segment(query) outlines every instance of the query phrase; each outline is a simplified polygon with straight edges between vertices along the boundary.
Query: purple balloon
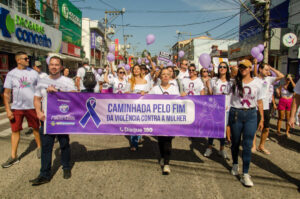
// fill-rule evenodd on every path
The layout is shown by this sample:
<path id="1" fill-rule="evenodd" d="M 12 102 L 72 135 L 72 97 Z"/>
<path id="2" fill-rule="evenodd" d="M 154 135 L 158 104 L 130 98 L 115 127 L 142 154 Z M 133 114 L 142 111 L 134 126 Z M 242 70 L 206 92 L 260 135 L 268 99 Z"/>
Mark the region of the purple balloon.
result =
<path id="1" fill-rule="evenodd" d="M 100 68 L 99 70 L 98 68 L 98 72 L 97 70 L 98 74 L 102 74 L 102 69 Z"/>
<path id="2" fill-rule="evenodd" d="M 148 34 L 146 38 L 146 41 L 147 45 L 150 45 L 155 42 L 155 36 L 152 34 Z"/>
<path id="3" fill-rule="evenodd" d="M 259 48 L 257 47 L 253 47 L 251 50 L 251 55 L 256 58 L 257 58 L 257 57 L 261 52 Z"/>
<path id="4" fill-rule="evenodd" d="M 48 64 L 49 66 L 50 60 L 51 57 L 49 55 L 46 59 L 47 66 Z"/>
<path id="5" fill-rule="evenodd" d="M 118 68 L 121 68 L 123 66 L 120 64 L 119 63 Z"/>
<path id="6" fill-rule="evenodd" d="M 256 57 L 258 63 L 259 62 L 263 61 L 264 56 L 263 55 L 261 52 L 260 55 L 259 53 Z"/>
<path id="7" fill-rule="evenodd" d="M 113 53 L 114 51 L 115 53 L 115 44 L 111 44 L 109 47 L 109 52 Z"/>
<path id="8" fill-rule="evenodd" d="M 140 65 L 142 63 L 142 59 L 140 58 L 138 58 L 137 63 Z"/>
<path id="9" fill-rule="evenodd" d="M 113 62 L 115 60 L 115 56 L 111 53 L 108 53 L 107 55 L 107 59 L 109 62 Z"/>
<path id="10" fill-rule="evenodd" d="M 149 60 L 147 59 L 145 59 L 145 63 L 148 64 L 149 64 Z"/>
<path id="11" fill-rule="evenodd" d="M 264 45 L 263 44 L 259 44 L 257 47 L 259 48 L 260 52 L 264 51 Z"/>
<path id="12" fill-rule="evenodd" d="M 200 55 L 199 60 L 199 61 L 202 66 L 202 67 L 207 68 L 208 68 L 211 63 L 211 58 L 209 54 L 205 53 L 204 53 Z"/>
<path id="13" fill-rule="evenodd" d="M 178 53 L 178 57 L 180 58 L 184 57 L 184 53 L 185 54 L 183 50 L 180 50 Z"/>
<path id="14" fill-rule="evenodd" d="M 131 66 L 128 64 L 125 65 L 125 70 L 128 71 L 130 70 Z"/>

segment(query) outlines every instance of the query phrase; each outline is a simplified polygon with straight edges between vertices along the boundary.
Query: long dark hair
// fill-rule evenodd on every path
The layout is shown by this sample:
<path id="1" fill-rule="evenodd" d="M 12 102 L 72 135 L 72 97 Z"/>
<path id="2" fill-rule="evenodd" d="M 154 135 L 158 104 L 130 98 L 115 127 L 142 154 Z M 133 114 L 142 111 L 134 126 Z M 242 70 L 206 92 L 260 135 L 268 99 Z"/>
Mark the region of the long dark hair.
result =
<path id="1" fill-rule="evenodd" d="M 232 87 L 233 94 L 234 92 L 235 94 L 237 88 L 238 92 L 238 93 L 241 98 L 243 98 L 243 85 L 242 81 L 243 77 L 239 69 L 238 72 L 238 73 L 236 77 L 235 78 L 235 82 Z M 251 78 L 253 78 L 253 73 L 251 70 L 250 73 Z M 240 66 L 246 67 L 245 65 L 241 64 L 237 67 L 242 67 Z"/>
<path id="2" fill-rule="evenodd" d="M 226 62 L 222 62 L 218 65 L 220 66 L 221 64 L 225 64 L 226 66 L 227 71 L 226 72 L 226 81 L 229 82 L 230 80 L 230 76 L 229 67 L 227 63 Z M 220 79 L 220 75 L 221 76 L 219 72 L 219 67 L 218 70 L 217 78 Z"/>

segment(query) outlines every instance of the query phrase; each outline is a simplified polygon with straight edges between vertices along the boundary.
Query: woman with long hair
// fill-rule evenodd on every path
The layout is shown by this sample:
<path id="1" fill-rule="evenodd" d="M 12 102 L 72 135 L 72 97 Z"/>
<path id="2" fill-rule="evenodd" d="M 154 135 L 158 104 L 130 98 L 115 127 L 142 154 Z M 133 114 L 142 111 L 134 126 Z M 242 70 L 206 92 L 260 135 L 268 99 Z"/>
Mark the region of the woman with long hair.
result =
<path id="1" fill-rule="evenodd" d="M 293 99 L 294 92 L 293 89 L 295 87 L 295 83 L 293 80 L 292 76 L 289 74 L 287 74 L 285 78 L 285 82 L 284 85 L 279 86 L 276 90 L 278 96 L 280 97 L 278 105 L 278 109 L 279 115 L 277 125 L 277 135 L 281 136 L 282 135 L 280 131 L 281 129 L 281 124 L 285 117 L 286 121 L 286 136 L 289 137 L 290 137 L 289 131 L 290 127 L 288 124 L 288 122 L 290 118 L 290 112 Z"/>
<path id="2" fill-rule="evenodd" d="M 69 68 L 64 68 L 62 72 L 63 74 L 64 75 L 62 76 L 69 77 L 69 71 L 70 73 Z"/>
<path id="3" fill-rule="evenodd" d="M 163 170 L 163 174 L 168 174 L 171 172 L 169 164 L 170 159 L 171 155 L 172 145 L 172 139 L 175 137 L 169 136 L 158 136 L 158 144 L 161 158 L 160 159 L 160 165 L 162 166 Z M 160 74 L 159 76 L 161 80 L 161 84 L 159 85 L 154 86 L 149 93 L 150 94 L 171 95 L 180 95 L 178 88 L 171 84 L 170 83 L 170 76 L 171 76 L 170 72 L 167 68 L 163 68 L 165 69 L 162 69 Z"/>
<path id="4" fill-rule="evenodd" d="M 140 65 L 136 64 L 132 68 L 132 75 L 127 85 L 127 92 L 132 93 L 140 94 L 143 95 L 150 91 L 149 83 L 143 78 Z M 141 136 L 131 136 L 130 139 L 131 145 L 130 150 L 132 151 L 136 151 L 138 148 L 138 143 L 141 138 Z"/>
<path id="5" fill-rule="evenodd" d="M 229 108 L 230 97 L 229 95 L 231 90 L 230 77 L 230 73 L 228 65 L 226 62 L 221 62 L 218 67 L 218 72 L 217 77 L 212 78 L 211 81 L 207 81 L 208 93 L 210 95 L 226 95 L 226 117 L 225 121 L 226 125 L 226 134 L 230 141 L 230 127 L 228 126 Z M 203 156 L 208 157 L 212 154 L 213 142 L 214 138 L 208 138 L 208 147 L 205 152 Z M 225 160 L 228 156 L 224 149 L 225 143 L 225 138 L 221 138 L 220 141 L 220 148 L 219 155 L 221 155 Z"/>
<path id="6" fill-rule="evenodd" d="M 207 95 L 208 93 L 208 91 L 207 82 L 210 81 L 211 77 L 210 79 L 208 68 L 201 68 L 200 73 L 200 77 L 204 86 L 204 95 Z"/>
<path id="7" fill-rule="evenodd" d="M 253 78 L 252 71 L 252 65 L 251 61 L 244 59 L 239 64 L 238 69 L 239 67 L 238 73 L 232 86 L 232 92 L 230 104 L 229 121 L 231 132 L 231 140 L 232 144 L 231 149 L 233 162 L 233 166 L 231 170 L 231 175 L 239 175 L 238 171 L 239 169 L 238 162 L 239 150 L 242 137 L 242 143 L 243 149 L 242 153 L 243 167 L 243 175 L 240 180 L 245 186 L 253 187 L 253 183 L 251 177 L 248 173 L 249 168 L 251 159 L 251 150 L 255 133 L 257 129 L 260 130 L 260 132 L 263 128 L 263 104 L 262 99 L 264 98 L 264 94 L 262 91 L 262 81 L 257 78 Z M 260 120 L 257 128 L 257 107 L 262 119 Z"/>

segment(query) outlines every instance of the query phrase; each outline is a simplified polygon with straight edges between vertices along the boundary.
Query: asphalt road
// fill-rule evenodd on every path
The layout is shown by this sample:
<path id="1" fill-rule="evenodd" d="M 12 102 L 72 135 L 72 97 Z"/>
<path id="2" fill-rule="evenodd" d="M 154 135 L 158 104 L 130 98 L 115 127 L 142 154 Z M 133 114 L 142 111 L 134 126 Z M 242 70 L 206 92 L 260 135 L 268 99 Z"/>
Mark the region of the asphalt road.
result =
<path id="1" fill-rule="evenodd" d="M 36 158 L 36 146 L 32 135 L 25 135 L 23 130 L 18 152 L 21 159 L 19 163 L 7 169 L 0 168 L 0 198 L 112 198 L 204 198 L 208 199 L 215 198 L 234 198 L 277 199 L 282 198 L 287 199 L 300 198 L 299 188 L 300 184 L 300 128 L 292 132 L 290 140 L 283 136 L 278 138 L 272 131 L 266 147 L 271 151 L 271 155 L 265 155 L 259 152 L 253 154 L 249 172 L 254 183 L 254 187 L 246 188 L 239 181 L 239 177 L 231 176 L 230 171 L 232 162 L 231 161 L 230 149 L 226 147 L 230 160 L 225 160 L 218 156 L 219 141 L 215 139 L 215 150 L 210 158 L 203 157 L 208 141 L 204 138 L 195 138 L 191 139 L 176 137 L 173 141 L 173 146 L 170 176 L 162 175 L 161 168 L 158 162 L 159 153 L 156 139 L 152 137 L 143 137 L 144 141 L 137 152 L 129 152 L 129 140 L 123 136 L 103 136 L 79 135 L 71 136 L 72 177 L 68 181 L 62 178 L 62 170 L 60 166 L 60 155 L 59 144 L 55 143 L 53 154 L 53 177 L 51 182 L 34 188 L 28 181 L 34 178 L 39 174 L 40 160 Z M 0 115 L 0 163 L 6 161 L 10 153 L 10 136 L 6 133 L 9 125 L 1 122 L 5 117 Z M 276 121 L 272 119 L 272 129 Z M 239 162 L 241 169 L 241 158 Z"/>

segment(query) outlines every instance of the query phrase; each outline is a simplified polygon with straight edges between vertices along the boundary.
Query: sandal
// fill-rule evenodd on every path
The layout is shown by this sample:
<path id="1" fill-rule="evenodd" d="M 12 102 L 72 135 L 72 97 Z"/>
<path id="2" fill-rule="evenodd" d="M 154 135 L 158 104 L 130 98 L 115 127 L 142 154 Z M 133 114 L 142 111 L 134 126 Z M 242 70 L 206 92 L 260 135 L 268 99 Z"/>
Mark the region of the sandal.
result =
<path id="1" fill-rule="evenodd" d="M 277 136 L 282 136 L 283 134 L 278 131 L 276 133 Z"/>
<path id="2" fill-rule="evenodd" d="M 271 153 L 266 149 L 259 149 L 259 148 L 256 150 L 266 155 L 270 155 Z"/>

